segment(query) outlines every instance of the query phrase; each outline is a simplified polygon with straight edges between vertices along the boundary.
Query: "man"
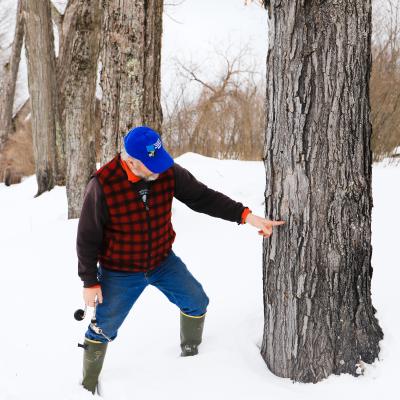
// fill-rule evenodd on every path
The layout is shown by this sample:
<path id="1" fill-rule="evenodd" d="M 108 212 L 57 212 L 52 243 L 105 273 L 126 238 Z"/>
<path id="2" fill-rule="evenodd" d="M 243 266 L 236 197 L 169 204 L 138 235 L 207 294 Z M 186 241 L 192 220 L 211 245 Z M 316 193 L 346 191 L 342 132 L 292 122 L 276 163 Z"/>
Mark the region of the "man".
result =
<path id="1" fill-rule="evenodd" d="M 83 378 L 82 385 L 94 394 L 108 344 L 116 338 L 118 330 L 135 302 L 148 284 L 153 285 L 163 292 L 171 302 L 180 308 L 180 324 L 181 356 L 190 356 L 198 353 L 198 347 L 201 342 L 205 316 L 209 300 L 201 285 L 188 270 L 183 262 L 172 250 L 175 234 L 171 222 L 172 201 L 175 197 L 196 211 L 241 224 L 248 223 L 258 228 L 260 234 L 266 237 L 271 236 L 273 226 L 280 225 L 285 221 L 270 221 L 252 214 L 248 208 L 198 181 L 190 172 L 176 163 L 163 147 L 160 136 L 149 127 L 139 126 L 128 132 L 124 139 L 124 150 L 97 171 L 87 185 L 77 232 L 78 273 L 84 284 L 84 301 L 87 306 L 96 306 L 96 321 L 91 323 L 86 331 L 84 345 Z"/>

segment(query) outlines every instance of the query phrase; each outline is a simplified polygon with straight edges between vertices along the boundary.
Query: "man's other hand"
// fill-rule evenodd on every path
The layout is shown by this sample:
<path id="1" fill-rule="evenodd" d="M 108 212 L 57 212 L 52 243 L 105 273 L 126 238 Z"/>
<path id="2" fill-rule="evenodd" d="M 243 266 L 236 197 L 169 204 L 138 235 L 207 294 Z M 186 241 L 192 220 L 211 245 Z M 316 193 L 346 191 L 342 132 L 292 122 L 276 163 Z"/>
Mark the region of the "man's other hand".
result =
<path id="1" fill-rule="evenodd" d="M 281 225 L 285 223 L 285 221 L 278 221 L 268 220 L 264 218 L 258 216 L 251 213 L 249 213 L 246 218 L 246 223 L 248 223 L 253 226 L 259 229 L 258 233 L 264 237 L 270 237 L 272 234 L 273 227 Z"/>
<path id="2" fill-rule="evenodd" d="M 99 303 L 103 303 L 102 291 L 100 285 L 97 285 L 92 287 L 86 288 L 84 288 L 83 292 L 83 296 L 85 304 L 86 305 L 91 307 L 95 307 L 96 297 Z"/>

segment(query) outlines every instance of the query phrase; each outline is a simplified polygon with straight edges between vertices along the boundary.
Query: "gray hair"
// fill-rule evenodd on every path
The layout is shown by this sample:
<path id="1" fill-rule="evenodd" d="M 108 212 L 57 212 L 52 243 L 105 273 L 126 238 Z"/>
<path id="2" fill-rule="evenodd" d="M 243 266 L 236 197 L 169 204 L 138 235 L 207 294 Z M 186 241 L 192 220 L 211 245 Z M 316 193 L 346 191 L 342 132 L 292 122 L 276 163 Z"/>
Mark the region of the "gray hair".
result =
<path id="1" fill-rule="evenodd" d="M 121 154 L 121 159 L 125 161 L 126 160 L 129 158 L 133 158 L 126 152 L 126 150 L 124 146 L 122 146 L 120 154 Z"/>

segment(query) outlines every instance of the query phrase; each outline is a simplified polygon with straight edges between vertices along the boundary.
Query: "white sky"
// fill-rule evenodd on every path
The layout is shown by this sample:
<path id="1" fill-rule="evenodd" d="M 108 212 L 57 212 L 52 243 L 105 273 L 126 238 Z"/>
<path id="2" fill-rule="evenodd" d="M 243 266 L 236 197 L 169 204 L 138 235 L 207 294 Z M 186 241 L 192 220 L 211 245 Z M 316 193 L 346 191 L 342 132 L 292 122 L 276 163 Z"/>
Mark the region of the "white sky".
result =
<path id="1" fill-rule="evenodd" d="M 187 66 L 190 61 L 200 66 L 198 73 L 202 78 L 211 79 L 222 65 L 222 59 L 215 54 L 215 47 L 222 51 L 230 47 L 229 55 L 235 56 L 241 47 L 249 43 L 251 47 L 256 70 L 265 77 L 265 68 L 268 45 L 267 35 L 268 15 L 265 9 L 256 3 L 245 6 L 243 0 L 186 0 L 178 6 L 167 6 L 168 2 L 178 2 L 182 0 L 166 0 L 163 19 L 162 78 L 162 88 L 164 92 L 169 91 L 170 87 L 176 81 L 176 72 L 174 66 L 173 58 L 176 57 Z"/>
<path id="2" fill-rule="evenodd" d="M 208 54 L 213 44 L 233 42 L 238 46 L 249 41 L 252 43 L 256 54 L 260 57 L 260 63 L 264 64 L 267 51 L 267 11 L 259 5 L 254 3 L 244 6 L 244 0 L 186 0 L 179 6 L 165 6 L 164 18 L 163 47 L 163 55 L 168 56 L 173 54 L 180 55 L 186 55 L 190 54 L 198 58 Z M 173 21 L 171 17 L 178 22 Z"/>

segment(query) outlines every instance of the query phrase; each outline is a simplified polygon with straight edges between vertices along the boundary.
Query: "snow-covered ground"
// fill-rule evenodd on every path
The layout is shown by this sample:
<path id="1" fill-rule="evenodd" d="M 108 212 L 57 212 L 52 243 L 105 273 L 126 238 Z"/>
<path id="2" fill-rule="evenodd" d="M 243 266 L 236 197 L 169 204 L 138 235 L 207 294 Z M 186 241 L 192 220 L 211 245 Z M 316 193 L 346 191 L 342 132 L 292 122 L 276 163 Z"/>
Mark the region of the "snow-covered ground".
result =
<path id="1" fill-rule="evenodd" d="M 174 249 L 211 297 L 199 356 L 185 358 L 179 357 L 179 311 L 163 294 L 153 287 L 146 287 L 120 330 L 118 339 L 109 346 L 101 378 L 102 398 L 112 400 L 135 399 L 148 400 L 227 399 L 231 400 L 300 399 L 312 400 L 346 398 L 377 399 L 395 399 L 399 396 L 400 318 L 398 307 L 400 303 L 398 249 L 400 218 L 398 207 L 400 196 L 400 167 L 379 165 L 373 166 L 373 299 L 385 337 L 382 342 L 381 361 L 367 367 L 365 375 L 357 378 L 348 375 L 332 376 L 316 385 L 295 383 L 275 376 L 268 370 L 259 353 L 263 327 L 262 282 L 262 240 L 255 229 L 196 213 L 177 201 L 173 208 L 173 221 L 177 236 Z M 91 394 L 81 389 L 79 382 L 81 377 L 82 351 L 76 344 L 82 340 L 88 321 L 78 322 L 73 319 L 73 311 L 82 306 L 82 288 L 77 273 L 75 246 L 77 220 L 67 220 L 66 188 L 58 187 L 34 200 L 36 182 L 33 176 L 10 188 L 0 184 L 0 251 L 1 257 L 0 322 L 0 400 L 72 400 L 93 398 Z M 190 170 L 199 180 L 249 206 L 256 213 L 263 215 L 264 170 L 262 162 L 244 162 L 212 159 L 189 153 L 178 158 L 177 162 Z"/>

